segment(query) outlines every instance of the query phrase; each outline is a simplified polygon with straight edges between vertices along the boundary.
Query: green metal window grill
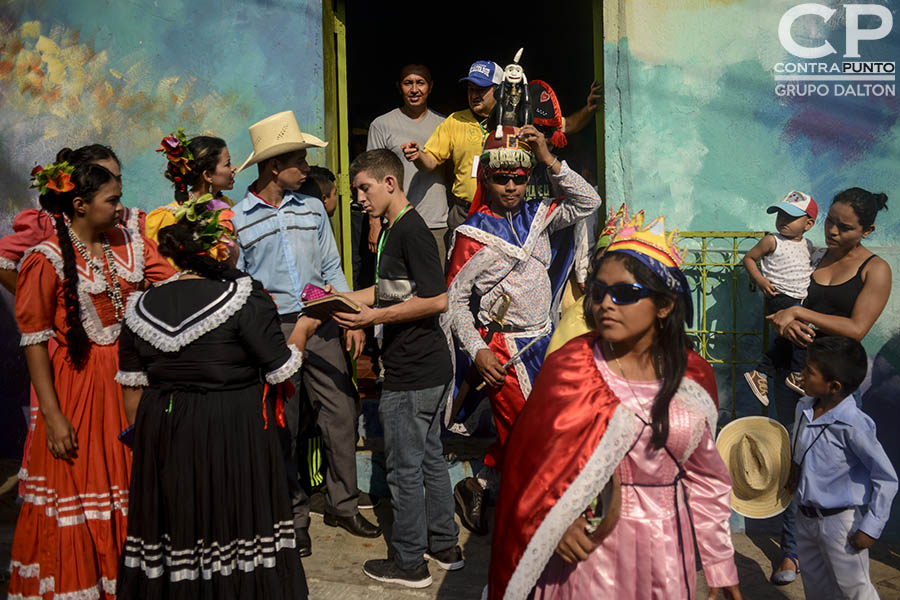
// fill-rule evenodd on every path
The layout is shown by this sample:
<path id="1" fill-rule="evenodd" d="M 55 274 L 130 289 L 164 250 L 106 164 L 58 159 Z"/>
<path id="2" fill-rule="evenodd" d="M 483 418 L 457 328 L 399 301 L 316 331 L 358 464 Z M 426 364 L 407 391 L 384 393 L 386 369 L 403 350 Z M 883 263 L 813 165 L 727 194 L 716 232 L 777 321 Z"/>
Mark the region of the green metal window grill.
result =
<path id="1" fill-rule="evenodd" d="M 744 254 L 764 236 L 765 232 L 730 232 L 693 231 L 680 233 L 686 253 L 682 268 L 690 283 L 694 305 L 694 321 L 687 333 L 696 340 L 696 351 L 714 367 L 720 382 L 723 376 L 730 378 L 730 397 L 727 401 L 733 419 L 737 416 L 736 388 L 743 380 L 741 374 L 757 363 L 768 344 L 769 329 L 765 324 L 762 308 L 763 298 L 751 281 L 741 262 Z M 720 399 L 720 407 L 725 408 L 725 402 Z"/>

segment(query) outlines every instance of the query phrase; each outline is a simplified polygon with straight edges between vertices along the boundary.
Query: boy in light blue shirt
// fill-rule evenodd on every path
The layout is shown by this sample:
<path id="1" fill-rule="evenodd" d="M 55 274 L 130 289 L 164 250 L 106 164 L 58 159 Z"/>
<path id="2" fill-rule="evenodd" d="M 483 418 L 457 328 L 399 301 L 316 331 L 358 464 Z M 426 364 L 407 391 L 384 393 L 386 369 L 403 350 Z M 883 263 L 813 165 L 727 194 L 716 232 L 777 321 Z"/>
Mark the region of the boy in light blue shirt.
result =
<path id="1" fill-rule="evenodd" d="M 797 525 L 797 551 L 804 568 L 802 577 L 806 598 L 816 600 L 834 598 L 877 599 L 878 595 L 870 579 L 868 550 L 880 535 L 889 517 L 892 501 L 898 489 L 897 474 L 877 438 L 874 421 L 857 407 L 852 394 L 864 380 L 867 370 L 866 352 L 858 341 L 842 336 L 829 336 L 816 339 L 809 347 L 804 383 L 807 396 L 798 401 L 793 435 L 791 476 L 787 485 L 796 488 L 796 499 L 799 506 Z"/>

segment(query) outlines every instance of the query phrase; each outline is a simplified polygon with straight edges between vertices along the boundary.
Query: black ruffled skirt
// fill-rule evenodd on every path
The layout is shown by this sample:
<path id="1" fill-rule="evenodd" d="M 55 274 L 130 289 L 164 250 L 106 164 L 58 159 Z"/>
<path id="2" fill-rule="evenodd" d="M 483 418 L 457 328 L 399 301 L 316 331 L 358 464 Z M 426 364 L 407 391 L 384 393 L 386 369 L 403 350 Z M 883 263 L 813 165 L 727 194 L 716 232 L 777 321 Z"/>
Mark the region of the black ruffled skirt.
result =
<path id="1" fill-rule="evenodd" d="M 195 388 L 171 390 L 145 389 L 136 420 L 132 475 L 128 513 L 128 534 L 120 562 L 117 585 L 118 599 L 293 600 L 309 596 L 305 576 L 295 545 L 291 506 L 272 406 L 268 406 L 268 428 L 263 417 L 262 384 L 236 390 L 204 392 Z"/>

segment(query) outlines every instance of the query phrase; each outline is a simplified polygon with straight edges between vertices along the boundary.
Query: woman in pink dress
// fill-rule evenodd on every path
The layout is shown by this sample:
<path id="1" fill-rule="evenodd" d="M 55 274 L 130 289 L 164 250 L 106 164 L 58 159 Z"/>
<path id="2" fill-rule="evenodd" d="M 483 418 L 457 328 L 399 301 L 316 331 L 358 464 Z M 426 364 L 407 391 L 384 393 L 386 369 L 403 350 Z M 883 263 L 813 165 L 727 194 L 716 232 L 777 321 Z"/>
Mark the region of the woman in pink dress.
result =
<path id="1" fill-rule="evenodd" d="M 653 599 L 696 598 L 695 540 L 712 599 L 723 589 L 727 598 L 741 598 L 729 526 L 731 480 L 714 443 L 717 414 L 715 381 L 709 364 L 691 350 L 684 328 L 692 313 L 687 281 L 678 267 L 682 258 L 660 219 L 643 228 L 643 214 L 628 222 L 621 220 L 607 252 L 595 261 L 585 297 L 585 321 L 594 331 L 574 339 L 548 357 L 509 439 L 493 539 L 488 597 L 572 600 L 584 598 Z"/>

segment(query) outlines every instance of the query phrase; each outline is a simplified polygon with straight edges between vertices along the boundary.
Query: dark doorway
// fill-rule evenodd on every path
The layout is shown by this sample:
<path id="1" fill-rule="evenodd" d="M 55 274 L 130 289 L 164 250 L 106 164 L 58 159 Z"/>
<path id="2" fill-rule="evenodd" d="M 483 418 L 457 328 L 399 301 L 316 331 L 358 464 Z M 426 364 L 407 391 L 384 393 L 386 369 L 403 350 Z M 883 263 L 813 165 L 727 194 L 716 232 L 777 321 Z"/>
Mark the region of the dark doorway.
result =
<path id="1" fill-rule="evenodd" d="M 429 107 L 444 115 L 466 108 L 465 84 L 457 81 L 467 74 L 470 63 L 480 59 L 494 60 L 503 67 L 512 61 L 518 48 L 525 47 L 521 62 L 528 79 L 544 79 L 555 89 L 564 115 L 569 115 L 584 106 L 594 71 L 592 16 L 592 2 L 588 0 L 562 3 L 532 3 L 492 2 L 485 0 L 481 2 L 434 3 L 416 2 L 347 2 L 347 55 L 349 122 L 356 139 L 351 141 L 351 160 L 360 143 L 365 144 L 364 132 L 374 118 L 399 106 L 401 102 L 395 85 L 400 67 L 409 63 L 422 63 L 429 67 L 435 81 L 429 100 Z M 587 168 L 593 182 L 596 176 L 596 141 L 594 128 L 588 127 L 569 138 L 569 145 L 560 154 L 579 170 Z"/>

